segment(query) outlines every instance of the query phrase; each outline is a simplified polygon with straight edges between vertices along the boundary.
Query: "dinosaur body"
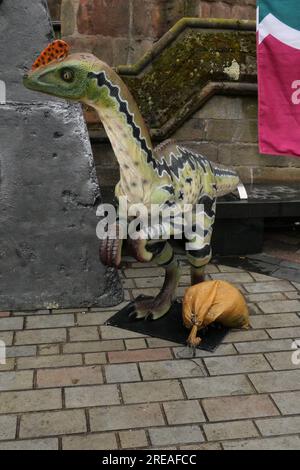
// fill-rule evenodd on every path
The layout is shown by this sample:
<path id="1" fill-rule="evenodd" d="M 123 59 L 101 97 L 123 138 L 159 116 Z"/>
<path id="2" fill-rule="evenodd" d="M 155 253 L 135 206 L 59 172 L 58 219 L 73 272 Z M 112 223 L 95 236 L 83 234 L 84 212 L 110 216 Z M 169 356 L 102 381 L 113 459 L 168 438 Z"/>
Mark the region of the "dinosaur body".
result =
<path id="1" fill-rule="evenodd" d="M 24 79 L 25 87 L 64 98 L 83 102 L 91 106 L 96 110 L 109 138 L 120 167 L 120 179 L 115 191 L 117 198 L 126 197 L 129 206 L 136 203 L 143 203 L 149 210 L 154 203 L 163 209 L 175 207 L 183 210 L 186 204 L 203 204 L 204 212 L 203 237 L 196 248 L 186 253 L 191 264 L 192 284 L 203 280 L 205 266 L 211 259 L 211 236 L 215 218 L 216 198 L 232 191 L 237 187 L 239 179 L 236 173 L 211 162 L 191 149 L 188 143 L 169 140 L 153 148 L 149 134 L 141 114 L 127 87 L 113 69 L 90 54 L 74 54 L 69 56 L 67 52 L 65 57 L 50 58 L 47 63 L 34 69 Z M 155 299 L 149 298 L 137 299 L 131 313 L 140 318 L 150 315 L 155 319 L 160 317 L 168 311 L 174 298 L 179 278 L 178 262 L 174 259 L 173 250 L 169 242 L 161 239 L 162 227 L 150 227 L 157 235 L 156 239 L 129 240 L 129 244 L 134 255 L 139 261 L 153 260 L 166 271 L 165 283 L 160 293 Z M 100 254 L 102 262 L 109 265 L 118 265 L 121 259 L 122 239 L 112 239 L 108 234 L 107 239 L 101 241 Z"/>
<path id="2" fill-rule="evenodd" d="M 126 86 L 115 73 L 111 70 L 109 79 L 105 72 L 90 74 L 90 78 L 95 79 L 99 90 L 106 89 L 107 99 L 111 101 L 110 105 L 106 107 L 102 102 L 89 102 L 97 111 L 107 133 L 120 166 L 120 172 L 121 178 L 116 190 L 117 197 L 124 196 L 128 198 L 129 203 L 160 204 L 168 201 L 180 204 L 196 204 L 203 194 L 218 196 L 228 193 L 235 189 L 238 183 L 238 178 L 235 172 L 219 167 L 188 148 L 188 144 L 180 143 L 168 140 L 153 149 L 148 131 L 134 100 Z M 216 185 L 213 191 L 211 185 Z"/>

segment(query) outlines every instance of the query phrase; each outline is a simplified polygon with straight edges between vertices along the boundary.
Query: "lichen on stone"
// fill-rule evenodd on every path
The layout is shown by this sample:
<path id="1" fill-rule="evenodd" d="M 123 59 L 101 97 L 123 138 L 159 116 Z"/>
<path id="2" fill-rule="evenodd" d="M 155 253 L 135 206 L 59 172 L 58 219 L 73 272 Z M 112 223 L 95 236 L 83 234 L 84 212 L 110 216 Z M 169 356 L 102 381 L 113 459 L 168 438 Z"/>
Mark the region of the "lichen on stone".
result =
<path id="1" fill-rule="evenodd" d="M 204 86 L 210 82 L 231 81 L 256 82 L 255 68 L 256 42 L 255 33 L 250 31 L 205 29 L 199 29 L 187 28 L 184 32 L 152 59 L 146 69 L 139 75 L 124 75 L 123 79 L 127 83 L 143 114 L 149 126 L 153 129 L 159 129 L 185 106 L 190 101 L 192 96 L 200 93 Z"/>
<path id="2" fill-rule="evenodd" d="M 225 67 L 224 69 L 224 73 L 228 75 L 228 77 L 232 80 L 238 81 L 240 76 L 240 67 L 238 63 L 235 59 L 233 59 L 232 63 L 229 67 Z"/>

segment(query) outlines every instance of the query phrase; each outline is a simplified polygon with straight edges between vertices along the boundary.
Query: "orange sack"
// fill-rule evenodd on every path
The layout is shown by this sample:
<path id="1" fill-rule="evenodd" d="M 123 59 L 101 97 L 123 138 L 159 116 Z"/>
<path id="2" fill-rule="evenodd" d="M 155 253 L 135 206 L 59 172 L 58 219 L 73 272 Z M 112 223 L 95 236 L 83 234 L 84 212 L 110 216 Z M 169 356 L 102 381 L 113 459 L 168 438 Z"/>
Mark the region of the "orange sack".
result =
<path id="1" fill-rule="evenodd" d="M 237 288 L 225 281 L 217 280 L 213 280 L 200 283 L 191 287 L 186 290 L 183 301 L 183 321 L 185 326 L 192 330 L 187 341 L 189 345 L 196 347 L 200 344 L 201 338 L 197 337 L 197 333 L 200 329 L 204 328 L 210 324 L 216 322 L 231 328 L 240 328 L 247 329 L 250 327 L 249 318 L 249 312 L 244 297 Z"/>

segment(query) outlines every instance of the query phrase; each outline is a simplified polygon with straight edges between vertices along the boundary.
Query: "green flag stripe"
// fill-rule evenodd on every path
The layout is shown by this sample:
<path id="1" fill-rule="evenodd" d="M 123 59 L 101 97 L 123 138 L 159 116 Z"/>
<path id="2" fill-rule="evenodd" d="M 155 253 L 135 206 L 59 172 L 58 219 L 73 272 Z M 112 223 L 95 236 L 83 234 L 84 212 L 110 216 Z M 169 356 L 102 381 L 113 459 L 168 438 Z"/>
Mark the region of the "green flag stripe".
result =
<path id="1" fill-rule="evenodd" d="M 291 27 L 295 29 L 300 30 L 300 0 L 258 0 L 259 14 L 259 21 L 261 22 L 264 18 L 264 17 L 270 13 L 272 14 L 281 21 Z"/>

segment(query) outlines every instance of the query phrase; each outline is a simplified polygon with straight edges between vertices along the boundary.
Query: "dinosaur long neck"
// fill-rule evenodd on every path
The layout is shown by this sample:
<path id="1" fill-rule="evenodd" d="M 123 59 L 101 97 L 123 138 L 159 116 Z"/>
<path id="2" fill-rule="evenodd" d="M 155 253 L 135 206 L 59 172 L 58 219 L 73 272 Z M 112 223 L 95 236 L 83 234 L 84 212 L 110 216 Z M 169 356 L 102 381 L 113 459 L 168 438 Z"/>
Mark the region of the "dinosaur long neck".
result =
<path id="1" fill-rule="evenodd" d="M 139 200 L 143 199 L 143 195 L 151 185 L 156 176 L 154 169 L 155 165 L 155 160 L 153 156 L 153 150 L 150 137 L 140 112 L 134 100 L 126 86 L 114 72 L 110 70 L 108 76 L 105 72 L 91 73 L 90 77 L 96 79 L 96 83 L 99 90 L 99 94 L 96 93 L 94 101 L 92 105 L 96 109 L 103 124 L 119 164 L 121 177 L 120 182 L 121 193 L 125 194 L 132 200 Z"/>

